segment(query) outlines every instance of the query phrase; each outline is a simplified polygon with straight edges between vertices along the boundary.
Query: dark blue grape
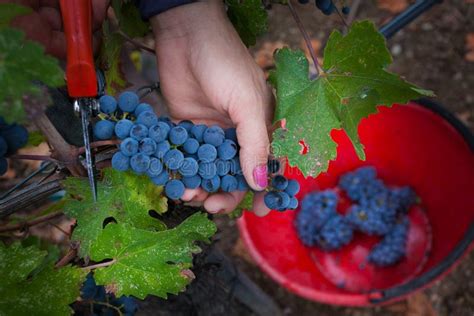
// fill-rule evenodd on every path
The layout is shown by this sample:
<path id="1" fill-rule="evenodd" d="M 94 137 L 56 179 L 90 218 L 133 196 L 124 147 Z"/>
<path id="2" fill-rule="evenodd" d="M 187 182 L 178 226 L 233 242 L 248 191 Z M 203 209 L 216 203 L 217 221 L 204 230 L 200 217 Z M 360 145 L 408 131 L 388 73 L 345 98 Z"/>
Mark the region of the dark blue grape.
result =
<path id="1" fill-rule="evenodd" d="M 370 262 L 377 266 L 384 267 L 393 265 L 400 261 L 406 254 L 406 246 L 409 227 L 409 220 L 405 217 L 401 222 L 396 224 L 392 230 L 377 244 L 374 247 L 369 254 L 368 259 Z"/>
<path id="2" fill-rule="evenodd" d="M 170 143 L 178 146 L 184 144 L 185 142 L 188 138 L 188 133 L 186 129 L 184 127 L 180 126 L 176 126 L 171 129 L 168 136 Z"/>
<path id="3" fill-rule="evenodd" d="M 115 126 L 115 135 L 120 139 L 124 139 L 128 137 L 129 137 L 131 128 L 133 127 L 134 123 L 131 121 L 127 119 L 123 119 L 119 121 L 118 121 Z"/>
<path id="4" fill-rule="evenodd" d="M 199 158 L 202 162 L 210 162 L 214 161 L 217 157 L 217 152 L 216 148 L 212 145 L 208 144 L 204 144 L 199 147 L 197 154 Z"/>
<path id="5" fill-rule="evenodd" d="M 376 178 L 376 173 L 375 168 L 371 167 L 363 167 L 351 172 L 347 173 L 340 178 L 339 183 L 339 187 L 346 191 L 347 195 L 354 201 L 357 202 L 366 200 L 375 195 L 386 190 L 384 183 Z"/>
<path id="6" fill-rule="evenodd" d="M 216 147 L 220 146 L 224 141 L 225 137 L 225 134 L 222 128 L 216 125 L 209 127 L 204 131 L 203 135 L 203 139 L 204 143 L 212 145 Z"/>
<path id="7" fill-rule="evenodd" d="M 201 162 L 200 164 L 199 162 L 198 174 L 204 179 L 210 179 L 216 176 L 217 172 L 217 168 L 215 163 L 213 162 L 205 163 L 207 162 Z"/>
<path id="8" fill-rule="evenodd" d="M 114 113 L 117 109 L 117 102 L 114 97 L 113 97 L 109 95 L 103 95 L 103 96 L 99 98 L 99 107 L 101 112 L 106 114 L 110 114 Z"/>
<path id="9" fill-rule="evenodd" d="M 341 10 L 342 13 L 346 15 L 348 15 L 350 12 L 350 7 L 348 6 L 343 6 Z"/>
<path id="10" fill-rule="evenodd" d="M 299 181 L 293 180 L 289 180 L 288 183 L 287 187 L 285 188 L 285 192 L 291 196 L 295 196 L 299 191 L 300 190 L 300 186 L 298 182 Z"/>
<path id="11" fill-rule="evenodd" d="M 242 175 L 235 175 L 236 178 L 238 182 L 238 185 L 237 190 L 240 191 L 247 191 L 249 188 L 248 184 L 244 176 Z"/>
<path id="12" fill-rule="evenodd" d="M 139 142 L 139 152 L 149 156 L 152 155 L 156 152 L 157 146 L 156 142 L 153 139 L 149 138 L 145 138 Z"/>
<path id="13" fill-rule="evenodd" d="M 149 128 L 149 137 L 152 138 L 155 142 L 159 143 L 164 141 L 167 140 L 170 129 L 169 125 L 163 122 L 158 122 L 158 123 L 154 125 Z"/>
<path id="14" fill-rule="evenodd" d="M 237 134 L 236 132 L 236 128 L 226 128 L 224 132 L 225 134 L 225 138 L 234 142 L 234 143 L 238 144 Z"/>
<path id="15" fill-rule="evenodd" d="M 197 153 L 198 150 L 200 145 L 199 146 L 199 142 L 195 139 L 193 138 L 189 138 L 184 142 L 183 146 L 183 150 L 187 153 L 189 154 L 193 154 Z"/>
<path id="16" fill-rule="evenodd" d="M 163 161 L 167 168 L 171 170 L 178 170 L 182 165 L 184 160 L 184 156 L 182 152 L 176 149 L 170 149 L 164 156 Z"/>
<path id="17" fill-rule="evenodd" d="M 118 101 L 118 105 L 121 110 L 125 112 L 134 112 L 134 111 L 138 105 L 139 101 L 139 100 L 138 96 L 134 93 L 130 91 L 126 91 L 119 95 Z"/>
<path id="18" fill-rule="evenodd" d="M 96 139 L 103 140 L 107 140 L 112 138 L 114 134 L 115 123 L 111 121 L 107 120 L 101 120 L 95 124 L 93 130 L 94 136 Z"/>
<path id="19" fill-rule="evenodd" d="M 217 192 L 220 186 L 220 177 L 217 175 L 210 179 L 202 179 L 201 186 L 206 192 L 212 193 Z"/>
<path id="20" fill-rule="evenodd" d="M 218 157 L 221 159 L 225 160 L 229 160 L 235 157 L 237 153 L 237 145 L 231 140 L 225 140 L 217 149 Z"/>
<path id="21" fill-rule="evenodd" d="M 276 175 L 272 180 L 272 187 L 273 187 L 278 190 L 285 190 L 288 185 L 288 181 L 285 176 L 280 175 Z"/>
<path id="22" fill-rule="evenodd" d="M 8 147 L 6 156 L 12 154 L 27 144 L 28 140 L 28 132 L 26 128 L 15 123 L 4 127 L 0 131 L 0 136 L 2 136 L 6 142 Z"/>
<path id="23" fill-rule="evenodd" d="M 157 125 L 158 123 L 158 119 L 155 113 L 151 111 L 144 111 L 139 114 L 137 118 L 136 123 L 145 125 L 148 128 L 152 127 L 153 125 Z"/>
<path id="24" fill-rule="evenodd" d="M 281 161 L 274 159 L 272 159 L 268 161 L 267 166 L 268 172 L 272 174 L 277 173 L 279 172 L 281 167 L 280 162 Z"/>
<path id="25" fill-rule="evenodd" d="M 280 192 L 275 191 L 271 191 L 267 193 L 266 193 L 264 197 L 264 202 L 267 207 L 271 209 L 277 209 L 281 203 L 281 197 L 278 193 Z"/>
<path id="26" fill-rule="evenodd" d="M 148 169 L 150 165 L 150 157 L 141 153 L 137 153 L 130 158 L 130 166 L 132 170 L 138 174 L 140 174 L 145 173 Z"/>
<path id="27" fill-rule="evenodd" d="M 182 165 L 179 169 L 179 173 L 184 177 L 191 177 L 197 174 L 198 172 L 199 167 L 198 163 L 195 159 L 191 158 L 187 157 L 189 158 L 184 158 L 183 164 Z"/>
<path id="28" fill-rule="evenodd" d="M 302 208 L 305 209 L 317 207 L 318 208 L 326 208 L 335 210 L 338 202 L 338 196 L 334 191 L 330 190 L 326 190 L 324 191 L 318 191 L 312 192 L 306 195 L 302 201 Z"/>
<path id="29" fill-rule="evenodd" d="M 186 129 L 187 132 L 190 133 L 192 129 L 193 125 L 194 126 L 193 122 L 192 122 L 188 120 L 183 120 L 178 123 L 178 126 L 180 126 Z"/>
<path id="30" fill-rule="evenodd" d="M 137 117 L 143 112 L 148 111 L 153 112 L 153 110 L 152 106 L 146 103 L 140 103 L 136 108 L 134 111 L 134 115 Z"/>
<path id="31" fill-rule="evenodd" d="M 184 185 L 181 181 L 176 179 L 172 179 L 167 182 L 165 186 L 165 193 L 167 197 L 173 200 L 176 200 L 181 198 L 184 193 L 185 189 Z"/>
<path id="32" fill-rule="evenodd" d="M 147 175 L 151 178 L 159 176 L 163 171 L 163 166 L 162 162 L 158 158 L 152 157 L 150 159 L 150 164 L 148 169 L 146 172 Z"/>
<path id="33" fill-rule="evenodd" d="M 169 174 L 167 170 L 163 170 L 158 176 L 154 177 L 151 178 L 151 180 L 155 185 L 162 186 L 166 184 L 166 183 L 169 179 Z"/>
<path id="34" fill-rule="evenodd" d="M 230 162 L 225 160 L 217 159 L 215 162 L 217 170 L 217 175 L 221 176 L 221 177 L 229 173 L 230 169 Z"/>
<path id="35" fill-rule="evenodd" d="M 289 206 L 291 199 L 291 198 L 287 193 L 283 192 L 277 192 L 280 198 L 280 203 L 278 207 L 277 208 L 278 211 L 282 211 L 286 210 Z"/>
<path id="36" fill-rule="evenodd" d="M 112 167 L 117 170 L 121 171 L 125 171 L 129 169 L 130 167 L 130 158 L 122 153 L 122 152 L 119 151 L 115 153 L 112 158 Z"/>
<path id="37" fill-rule="evenodd" d="M 0 138 L 0 157 L 6 156 L 4 155 L 6 154 L 8 150 L 8 146 L 6 141 L 5 140 L 1 135 Z"/>
<path id="38" fill-rule="evenodd" d="M 195 189 L 199 187 L 200 187 L 202 178 L 198 175 L 193 175 L 195 176 L 188 177 L 184 177 L 181 179 L 184 184 L 186 188 L 191 189 Z"/>
<path id="39" fill-rule="evenodd" d="M 387 234 L 393 226 L 393 223 L 385 221 L 382 212 L 376 212 L 373 210 L 364 208 L 359 205 L 353 205 L 347 215 L 347 219 L 354 228 L 369 235 L 376 235 L 381 236 Z"/>
<path id="40" fill-rule="evenodd" d="M 171 147 L 168 141 L 163 141 L 158 143 L 157 144 L 157 148 L 155 154 L 156 157 L 160 158 L 164 158 L 165 154 L 171 149 Z"/>
<path id="41" fill-rule="evenodd" d="M 139 144 L 138 141 L 134 139 L 129 137 L 129 138 L 124 139 L 120 145 L 120 149 L 123 154 L 130 157 L 131 156 L 132 156 L 139 152 L 138 151 Z"/>
<path id="42" fill-rule="evenodd" d="M 298 201 L 295 197 L 291 197 L 290 202 L 288 208 L 294 210 L 298 207 Z"/>
<path id="43" fill-rule="evenodd" d="M 301 221 L 303 225 L 314 225 L 316 230 L 318 230 L 331 218 L 337 214 L 336 210 L 337 202 L 337 195 L 332 191 L 324 191 L 320 192 L 313 192 L 306 195 L 303 199 L 301 205 L 301 209 L 298 213 L 296 219 L 297 221 Z"/>
<path id="44" fill-rule="evenodd" d="M 232 192 L 237 190 L 238 188 L 238 181 L 234 176 L 230 175 L 226 175 L 221 178 L 221 187 L 222 191 L 227 192 Z"/>
<path id="45" fill-rule="evenodd" d="M 203 141 L 203 134 L 204 132 L 207 128 L 207 126 L 202 124 L 197 124 L 199 125 L 194 125 L 191 129 L 191 134 L 198 142 L 202 143 Z"/>
<path id="46" fill-rule="evenodd" d="M 233 175 L 237 175 L 242 174 L 242 171 L 240 163 L 239 157 L 235 157 L 229 161 L 230 165 L 230 173 Z"/>
<path id="47" fill-rule="evenodd" d="M 2 175 L 6 173 L 8 169 L 8 162 L 6 158 L 2 157 L 0 157 L 0 175 Z"/>
<path id="48" fill-rule="evenodd" d="M 351 226 L 345 218 L 339 215 L 336 215 L 327 221 L 324 225 L 319 233 L 317 241 L 320 247 L 326 250 L 336 250 L 341 248 L 341 247 L 350 243 L 353 237 L 353 230 Z"/>
<path id="49" fill-rule="evenodd" d="M 131 128 L 130 133 L 130 137 L 131 137 L 139 141 L 147 137 L 148 135 L 148 129 L 145 125 L 141 124 L 136 124 Z"/>

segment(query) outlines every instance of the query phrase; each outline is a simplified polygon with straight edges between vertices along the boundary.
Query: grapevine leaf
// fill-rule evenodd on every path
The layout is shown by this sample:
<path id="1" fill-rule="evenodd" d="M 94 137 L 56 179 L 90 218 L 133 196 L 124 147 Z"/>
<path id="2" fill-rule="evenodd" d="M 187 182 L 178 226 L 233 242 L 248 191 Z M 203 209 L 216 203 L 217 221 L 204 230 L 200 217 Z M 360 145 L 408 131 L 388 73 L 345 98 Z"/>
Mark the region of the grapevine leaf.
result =
<path id="1" fill-rule="evenodd" d="M 385 70 L 392 60 L 383 37 L 369 20 L 353 24 L 348 34 L 344 37 L 338 30 L 332 33 L 325 48 L 323 70 L 318 79 L 312 81 L 308 77 L 308 62 L 303 53 L 285 48 L 280 50 L 275 54 L 276 70 L 270 75 L 270 80 L 276 89 L 277 99 L 277 107 L 274 121 L 284 121 L 281 127 L 274 132 L 272 146 L 275 154 L 280 156 L 287 155 L 290 165 L 297 166 L 305 176 L 315 176 L 327 170 L 329 161 L 336 158 L 336 144 L 329 135 L 333 129 L 344 129 L 353 143 L 360 158 L 365 159 L 363 147 L 358 138 L 357 128 L 360 120 L 375 112 L 377 105 L 390 106 L 395 103 L 405 103 L 410 100 L 418 98 L 423 95 L 432 96 L 432 91 L 423 90 L 403 80 L 398 76 Z M 303 146 L 306 150 L 302 151 Z"/>
<path id="2" fill-rule="evenodd" d="M 184 289 L 190 281 L 188 269 L 192 266 L 192 254 L 200 252 L 200 248 L 196 245 L 194 241 L 207 241 L 217 231 L 214 223 L 208 219 L 206 214 L 196 213 L 174 228 L 158 232 L 154 232 L 132 227 L 127 224 L 119 224 L 111 223 L 107 225 L 91 248 L 91 259 L 95 261 L 112 260 L 109 266 L 96 269 L 93 274 L 97 284 L 106 286 L 108 290 L 114 292 L 117 297 L 124 295 L 132 295 L 143 300 L 149 294 L 166 298 L 168 293 L 176 294 Z"/>
<path id="3" fill-rule="evenodd" d="M 112 0 L 112 6 L 116 16 L 118 20 L 120 29 L 126 34 L 131 37 L 141 37 L 147 34 L 150 29 L 150 24 L 142 20 L 138 10 L 136 6 L 133 2 L 127 2 L 119 0 Z"/>
<path id="4" fill-rule="evenodd" d="M 60 86 L 64 84 L 64 74 L 55 58 L 45 55 L 43 47 L 34 42 L 26 40 L 23 32 L 17 30 L 9 27 L 0 29 L 0 106 L 9 110 L 1 112 L 6 115 L 6 119 L 10 120 L 12 114 L 17 118 L 21 118 L 23 111 L 17 110 L 21 108 L 21 98 L 24 93 L 39 93 L 39 88 L 32 83 L 39 80 L 49 86 L 56 87 Z"/>
<path id="5" fill-rule="evenodd" d="M 89 180 L 71 177 L 64 181 L 65 188 L 69 195 L 64 206 L 64 211 L 68 216 L 77 220 L 77 226 L 74 231 L 71 239 L 80 242 L 79 255 L 88 256 L 90 248 L 100 234 L 106 219 L 112 219 L 118 223 L 127 223 L 137 228 L 153 230 L 161 230 L 167 228 L 162 222 L 149 216 L 149 210 L 154 210 L 159 213 L 164 213 L 167 209 L 167 199 L 161 195 L 162 187 L 156 186 L 145 176 L 138 176 L 131 173 L 121 172 L 111 169 L 106 169 L 103 181 L 98 182 L 98 201 L 94 202 L 88 181 Z"/>
<path id="6" fill-rule="evenodd" d="M 228 7 L 227 13 L 230 20 L 233 24 L 244 44 L 248 47 L 256 44 L 256 38 L 267 31 L 267 11 L 263 8 L 261 0 L 225 0 Z"/>
<path id="7" fill-rule="evenodd" d="M 18 242 L 8 247 L 0 243 L 0 284 L 0 315 L 69 315 L 73 312 L 69 306 L 80 294 L 80 287 L 86 275 L 85 271 L 71 266 L 55 269 L 52 262 L 35 274 L 32 273 L 42 264 L 48 254 L 44 251 L 40 251 L 36 246 L 22 247 Z"/>
<path id="8" fill-rule="evenodd" d="M 245 195 L 244 197 L 237 207 L 230 213 L 229 212 L 229 217 L 233 219 L 241 217 L 242 214 L 244 210 L 251 210 L 253 206 L 253 202 L 254 194 L 252 191 L 248 191 Z"/>
<path id="9" fill-rule="evenodd" d="M 20 5 L 12 3 L 1 3 L 0 6 L 0 28 L 6 27 L 10 24 L 11 20 L 17 16 L 24 15 L 28 14 L 32 12 L 31 8 L 30 8 Z"/>
<path id="10" fill-rule="evenodd" d="M 102 67 L 105 71 L 106 84 L 107 94 L 114 95 L 119 91 L 125 88 L 127 84 L 120 66 L 120 56 L 124 42 L 123 37 L 119 34 L 110 30 L 109 22 L 103 22 L 103 36 L 102 45 L 100 53 L 100 60 Z"/>

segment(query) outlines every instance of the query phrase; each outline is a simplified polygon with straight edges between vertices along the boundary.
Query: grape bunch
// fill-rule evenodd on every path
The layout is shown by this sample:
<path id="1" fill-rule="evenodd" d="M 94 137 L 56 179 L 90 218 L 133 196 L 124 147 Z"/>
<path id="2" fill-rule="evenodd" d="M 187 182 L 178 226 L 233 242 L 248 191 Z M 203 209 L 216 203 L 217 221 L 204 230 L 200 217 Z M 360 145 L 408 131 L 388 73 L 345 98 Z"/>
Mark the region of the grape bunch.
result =
<path id="1" fill-rule="evenodd" d="M 354 203 L 343 216 L 337 212 L 338 196 L 335 190 L 315 191 L 307 194 L 302 201 L 301 211 L 296 215 L 295 224 L 300 240 L 307 246 L 318 246 L 325 250 L 336 250 L 351 242 L 354 230 L 368 235 L 381 236 L 382 240 L 371 250 L 368 260 L 377 266 L 385 267 L 397 263 L 406 254 L 406 243 L 409 227 L 409 221 L 407 214 L 411 206 L 417 202 L 417 197 L 414 191 L 408 187 L 388 187 L 379 179 L 373 167 L 362 167 L 353 172 L 349 172 L 341 176 L 338 185 Z"/>
<path id="2" fill-rule="evenodd" d="M 324 14 L 326 15 L 330 15 L 335 12 L 336 12 L 337 9 L 335 4 L 333 0 L 315 0 L 315 4 L 318 9 Z M 346 5 L 344 0 L 343 4 L 344 3 L 342 7 L 341 8 L 341 12 L 346 15 L 350 13 L 350 7 Z M 310 0 L 299 0 L 299 3 L 303 4 L 307 4 Z"/>
<path id="3" fill-rule="evenodd" d="M 28 140 L 28 132 L 25 127 L 22 126 L 15 123 L 11 124 L 7 124 L 4 119 L 0 116 L 0 175 L 3 175 L 8 169 L 8 162 L 6 158 L 8 156 L 15 153 L 19 149 L 26 145 Z"/>
<path id="4" fill-rule="evenodd" d="M 272 159 L 268 161 L 268 171 L 271 177 L 271 184 L 268 191 L 264 197 L 264 202 L 267 207 L 274 210 L 280 211 L 284 211 L 288 209 L 295 210 L 298 206 L 298 201 L 295 195 L 299 192 L 300 188 L 299 183 L 295 180 L 288 180 L 284 175 L 277 174 L 280 170 L 280 161 Z"/>
<path id="5" fill-rule="evenodd" d="M 111 294 L 107 294 L 105 288 L 96 284 L 92 274 L 88 274 L 86 280 L 83 284 L 81 290 L 81 299 L 91 302 L 90 308 L 87 308 L 91 315 L 115 315 L 117 311 L 110 306 L 113 306 L 119 309 L 124 316 L 134 316 L 138 309 L 138 305 L 134 299 L 130 297 L 124 296 L 117 298 Z M 80 311 L 75 311 L 75 314 L 81 314 Z"/>

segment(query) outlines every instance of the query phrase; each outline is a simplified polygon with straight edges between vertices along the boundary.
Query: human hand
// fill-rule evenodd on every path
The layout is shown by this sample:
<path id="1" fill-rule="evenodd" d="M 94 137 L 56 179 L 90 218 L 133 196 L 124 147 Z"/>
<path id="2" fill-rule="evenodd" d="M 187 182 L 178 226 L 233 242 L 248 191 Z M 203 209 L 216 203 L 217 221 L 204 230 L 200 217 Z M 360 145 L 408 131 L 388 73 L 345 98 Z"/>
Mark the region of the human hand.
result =
<path id="1" fill-rule="evenodd" d="M 240 160 L 244 175 L 249 185 L 254 189 L 260 191 L 267 187 L 267 162 L 269 151 L 268 129 L 271 125 L 273 112 L 271 91 L 267 85 L 263 72 L 256 64 L 228 19 L 221 1 L 212 0 L 185 5 L 172 9 L 150 19 L 155 34 L 157 61 L 162 93 L 166 100 L 172 119 L 179 120 L 189 119 L 196 123 L 203 123 L 208 125 L 217 124 L 223 127 L 236 127 L 238 140 L 240 145 Z M 219 193 L 211 195 L 200 189 L 195 190 L 187 190 L 181 200 L 187 201 L 202 202 L 204 206 L 210 213 L 231 212 L 241 201 L 246 192 Z M 254 210 L 257 215 L 266 215 L 270 210 L 263 204 L 263 192 L 255 195 Z"/>
<path id="2" fill-rule="evenodd" d="M 64 31 L 62 28 L 62 20 L 59 3 L 59 0 L 0 0 L 0 3 L 14 3 L 29 7 L 34 11 L 30 14 L 16 17 L 12 22 L 12 26 L 22 29 L 25 33 L 27 38 L 39 42 L 45 46 L 46 53 L 53 55 L 61 59 L 66 59 L 66 41 Z M 93 34 L 93 46 L 94 52 L 98 50 L 100 42 L 100 27 L 105 18 L 109 0 L 92 0 L 93 26 L 92 24 Z"/>

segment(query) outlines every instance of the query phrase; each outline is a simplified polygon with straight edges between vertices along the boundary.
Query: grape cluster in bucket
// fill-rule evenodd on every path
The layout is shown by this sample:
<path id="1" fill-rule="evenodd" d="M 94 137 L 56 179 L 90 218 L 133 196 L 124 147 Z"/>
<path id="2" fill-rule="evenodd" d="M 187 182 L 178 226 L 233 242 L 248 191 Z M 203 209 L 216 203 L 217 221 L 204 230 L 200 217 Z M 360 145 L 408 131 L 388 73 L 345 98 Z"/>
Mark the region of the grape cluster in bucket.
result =
<path id="1" fill-rule="evenodd" d="M 317 246 L 328 251 L 337 250 L 350 243 L 353 239 L 355 232 L 363 233 L 368 235 L 381 237 L 380 242 L 374 246 L 368 257 L 368 261 L 377 266 L 390 266 L 400 261 L 406 255 L 406 244 L 409 227 L 409 220 L 407 215 L 411 206 L 416 203 L 417 197 L 413 190 L 408 187 L 388 187 L 377 176 L 375 169 L 371 167 L 362 167 L 353 172 L 346 173 L 339 179 L 339 188 L 343 190 L 353 203 L 345 215 L 338 213 L 337 209 L 339 198 L 336 190 L 313 191 L 305 196 L 301 204 L 301 208 L 295 219 L 295 225 L 300 239 L 306 246 Z"/>
<path id="2" fill-rule="evenodd" d="M 209 126 L 185 120 L 176 124 L 167 117 L 158 117 L 149 104 L 139 102 L 139 98 L 134 92 L 126 91 L 121 94 L 117 101 L 113 96 L 105 95 L 99 99 L 102 120 L 96 123 L 94 127 L 94 137 L 99 140 L 106 140 L 115 137 L 121 140 L 119 150 L 112 156 L 112 167 L 117 170 L 124 171 L 131 170 L 137 174 L 146 174 L 155 185 L 164 186 L 164 191 L 167 197 L 174 200 L 180 199 L 184 193 L 185 189 L 194 189 L 201 188 L 208 193 L 222 192 L 245 191 L 250 189 L 244 177 L 239 158 L 239 147 L 235 128 L 223 129 L 217 125 Z M 300 188 L 291 183 L 287 194 L 280 190 L 271 190 L 271 194 L 278 192 L 278 197 L 283 197 L 284 201 L 278 204 L 277 210 L 296 208 L 294 196 Z M 274 168 L 279 162 L 275 160 L 269 160 L 269 168 Z"/>
<path id="3" fill-rule="evenodd" d="M 6 158 L 8 156 L 15 153 L 19 149 L 23 147 L 27 144 L 28 140 L 28 132 L 25 127 L 15 123 L 11 124 L 7 124 L 4 119 L 0 116 L 0 175 L 3 175 L 8 169 L 8 162 Z"/>

